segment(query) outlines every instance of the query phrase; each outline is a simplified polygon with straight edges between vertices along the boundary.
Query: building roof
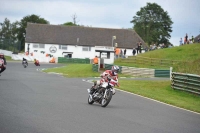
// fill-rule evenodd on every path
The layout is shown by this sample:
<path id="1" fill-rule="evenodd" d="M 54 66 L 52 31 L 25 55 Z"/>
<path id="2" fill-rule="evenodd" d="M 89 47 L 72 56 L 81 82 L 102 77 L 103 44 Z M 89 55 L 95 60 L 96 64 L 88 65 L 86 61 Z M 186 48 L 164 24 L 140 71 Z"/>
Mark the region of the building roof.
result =
<path id="1" fill-rule="evenodd" d="M 116 42 L 118 46 L 120 48 L 133 48 L 137 47 L 137 42 L 141 41 L 145 49 L 147 46 L 144 42 L 134 30 L 126 29 L 119 29 L 99 28 L 90 27 L 72 26 L 57 25 L 41 24 L 29 23 L 27 24 L 26 33 L 26 42 L 29 43 L 33 43 L 54 44 L 72 45 L 91 46 L 112 46 L 112 37 L 116 35 L 116 39 L 113 40 L 113 45 L 114 47 Z"/>

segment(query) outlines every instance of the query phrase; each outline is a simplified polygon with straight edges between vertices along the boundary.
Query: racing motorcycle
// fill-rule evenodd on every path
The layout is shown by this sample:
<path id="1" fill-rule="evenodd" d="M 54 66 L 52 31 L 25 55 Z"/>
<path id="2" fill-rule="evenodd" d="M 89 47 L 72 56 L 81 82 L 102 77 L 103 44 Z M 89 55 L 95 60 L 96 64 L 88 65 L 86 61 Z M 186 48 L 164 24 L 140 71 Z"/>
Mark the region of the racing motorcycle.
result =
<path id="1" fill-rule="evenodd" d="M 34 64 L 36 65 L 34 66 L 40 66 L 40 64 L 38 60 L 36 60 Z"/>
<path id="2" fill-rule="evenodd" d="M 4 60 L 0 58 L 0 69 L 4 67 Z"/>
<path id="3" fill-rule="evenodd" d="M 25 69 L 28 65 L 28 63 L 26 61 L 22 61 L 22 65 L 24 66 Z"/>
<path id="4" fill-rule="evenodd" d="M 113 95 L 115 94 L 115 90 L 113 88 L 116 84 L 117 86 L 117 82 L 114 80 L 108 77 L 108 82 L 104 82 L 100 85 L 97 88 L 91 95 L 90 92 L 91 89 L 87 89 L 87 90 L 89 94 L 88 100 L 88 104 L 93 104 L 95 102 L 101 104 L 101 107 L 106 107 L 108 105 L 112 98 L 112 94 Z"/>

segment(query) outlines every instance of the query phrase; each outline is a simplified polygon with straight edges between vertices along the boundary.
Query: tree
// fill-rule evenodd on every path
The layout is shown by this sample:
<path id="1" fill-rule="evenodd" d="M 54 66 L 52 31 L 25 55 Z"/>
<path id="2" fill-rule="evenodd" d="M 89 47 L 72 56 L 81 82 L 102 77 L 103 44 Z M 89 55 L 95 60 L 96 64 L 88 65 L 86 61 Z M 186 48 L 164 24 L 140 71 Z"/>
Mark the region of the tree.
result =
<path id="1" fill-rule="evenodd" d="M 67 22 L 62 25 L 71 26 L 79 26 L 77 25 L 72 22 Z"/>
<path id="2" fill-rule="evenodd" d="M 17 36 L 16 32 L 18 24 L 18 22 L 17 21 L 13 23 L 11 23 L 9 19 L 5 18 L 4 22 L 0 23 L 0 37 L 1 41 L 0 45 L 1 45 L 0 47 L 4 49 L 11 50 L 13 50 L 14 47 L 17 47 L 16 42 L 17 44 Z"/>
<path id="3" fill-rule="evenodd" d="M 27 26 L 27 22 L 35 23 L 44 24 L 49 24 L 49 21 L 45 20 L 44 18 L 40 18 L 40 16 L 32 14 L 33 15 L 30 15 L 23 17 L 19 23 L 19 29 L 18 27 L 17 31 L 18 32 L 17 37 L 20 41 L 21 39 L 21 49 L 25 49 L 24 48 L 25 39 L 24 36 L 26 32 L 26 30 L 25 30 Z"/>
<path id="4" fill-rule="evenodd" d="M 142 39 L 150 45 L 150 44 L 155 43 L 157 44 L 162 43 L 168 44 L 171 36 L 170 33 L 172 32 L 172 28 L 171 26 L 173 23 L 169 15 L 168 16 L 168 12 L 164 11 L 158 4 L 154 3 L 147 3 L 147 6 L 141 8 L 140 11 L 138 11 L 131 22 L 132 23 L 134 24 L 134 30 L 139 34 Z"/>
<path id="5" fill-rule="evenodd" d="M 18 24 L 17 20 L 15 23 L 11 23 L 9 19 L 5 18 L 4 22 L 2 23 L 0 23 L 0 38 L 9 39 L 16 39 L 16 29 Z"/>

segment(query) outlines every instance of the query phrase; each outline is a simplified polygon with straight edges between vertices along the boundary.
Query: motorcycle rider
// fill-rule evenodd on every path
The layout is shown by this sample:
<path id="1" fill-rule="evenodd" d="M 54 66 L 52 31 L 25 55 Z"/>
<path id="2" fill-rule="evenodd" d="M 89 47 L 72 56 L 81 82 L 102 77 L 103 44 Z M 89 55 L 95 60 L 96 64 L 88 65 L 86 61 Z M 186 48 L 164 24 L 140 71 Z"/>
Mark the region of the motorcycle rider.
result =
<path id="1" fill-rule="evenodd" d="M 6 57 L 5 59 L 4 54 L 0 53 L 0 59 L 3 59 L 4 61 L 3 67 L 2 67 L 0 71 L 0 75 L 1 77 L 1 73 L 6 69 L 7 62 L 6 61 Z"/>
<path id="2" fill-rule="evenodd" d="M 94 86 L 92 86 L 92 88 L 90 90 L 90 94 L 93 94 L 96 89 L 98 89 L 98 86 L 102 84 L 104 82 L 108 82 L 108 77 L 116 81 L 117 82 L 117 86 L 119 86 L 118 81 L 118 77 L 119 67 L 115 65 L 113 66 L 112 66 L 111 70 L 107 70 L 103 72 L 100 76 L 101 76 L 101 80 L 97 81 L 94 82 Z M 113 87 L 113 96 L 115 94 L 115 90 Z"/>
<path id="3" fill-rule="evenodd" d="M 27 59 L 23 58 L 22 60 L 22 64 L 25 62 L 27 65 L 28 67 L 28 64 Z"/>
<path id="4" fill-rule="evenodd" d="M 34 59 L 34 63 L 36 66 L 40 66 L 39 61 L 39 60 Z"/>

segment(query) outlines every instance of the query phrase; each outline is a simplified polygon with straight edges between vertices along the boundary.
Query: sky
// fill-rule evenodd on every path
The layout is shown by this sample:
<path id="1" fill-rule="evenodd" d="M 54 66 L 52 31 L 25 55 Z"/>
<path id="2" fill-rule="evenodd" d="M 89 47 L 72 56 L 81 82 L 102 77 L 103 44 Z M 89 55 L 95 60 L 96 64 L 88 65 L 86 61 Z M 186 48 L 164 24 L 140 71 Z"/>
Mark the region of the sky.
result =
<path id="1" fill-rule="evenodd" d="M 172 28 L 173 32 L 171 34 L 170 42 L 175 46 L 179 45 L 180 38 L 184 38 L 187 32 L 189 39 L 192 35 L 195 37 L 200 34 L 200 0 L 0 0 L 0 22 L 4 22 L 5 18 L 8 18 L 11 22 L 20 21 L 23 17 L 34 14 L 39 16 L 50 22 L 50 24 L 55 25 L 62 24 L 68 22 L 73 22 L 73 16 L 76 15 L 77 24 L 87 26 L 103 28 L 114 28 L 118 29 L 125 28 L 132 28 L 134 24 L 129 22 L 133 20 L 133 16 L 135 16 L 137 11 L 140 11 L 140 8 L 147 6 L 147 2 L 152 3 L 156 3 L 162 7 L 164 11 L 167 11 L 170 17 L 173 22 Z"/>

